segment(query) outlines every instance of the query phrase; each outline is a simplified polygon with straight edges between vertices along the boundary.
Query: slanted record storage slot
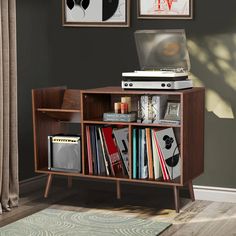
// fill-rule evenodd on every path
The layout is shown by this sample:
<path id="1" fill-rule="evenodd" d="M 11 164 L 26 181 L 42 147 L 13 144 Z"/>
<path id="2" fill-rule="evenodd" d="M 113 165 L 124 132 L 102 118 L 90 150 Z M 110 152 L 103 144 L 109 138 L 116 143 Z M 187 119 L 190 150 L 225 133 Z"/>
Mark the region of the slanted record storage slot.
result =
<path id="1" fill-rule="evenodd" d="M 81 132 L 80 129 L 80 90 L 72 90 L 65 87 L 51 87 L 53 88 L 35 89 L 32 90 L 32 106 L 33 118 L 34 140 L 34 147 L 35 169 L 36 173 L 49 173 L 48 166 L 48 136 L 54 134 L 67 134 L 71 133 L 71 128 L 74 134 L 78 134 Z"/>
<path id="2" fill-rule="evenodd" d="M 204 130 L 205 92 L 204 88 L 197 88 L 175 91 L 141 90 L 123 90 L 119 87 L 111 87 L 83 90 L 67 90 L 64 86 L 59 88 L 37 89 L 32 91 L 33 105 L 34 136 L 35 154 L 35 171 L 39 173 L 48 173 L 48 179 L 44 197 L 47 197 L 53 175 L 77 176 L 83 178 L 87 178 L 114 181 L 117 186 L 117 198 L 121 198 L 121 188 L 120 183 L 125 182 L 134 184 L 139 183 L 149 184 L 159 186 L 165 186 L 173 188 L 176 212 L 179 212 L 180 207 L 179 202 L 179 187 L 188 186 L 192 200 L 194 199 L 192 180 L 204 172 Z M 138 128 L 147 128 L 160 130 L 166 128 L 173 128 L 178 144 L 179 152 L 181 157 L 180 176 L 174 180 L 164 181 L 162 178 L 158 179 L 145 179 L 133 178 L 133 172 L 132 168 L 133 156 L 132 148 L 133 142 L 132 138 L 133 130 Z M 128 136 L 129 142 L 128 146 L 129 170 L 129 175 L 125 177 L 108 176 L 97 175 L 89 173 L 86 130 L 86 126 L 105 127 L 103 126 L 122 127 L 128 128 Z M 103 113 L 114 111 L 114 102 L 120 101 L 120 97 L 127 96 L 132 98 L 132 110 L 137 111 L 137 100 L 143 95 L 166 95 L 170 101 L 178 101 L 180 104 L 180 124 L 154 124 L 156 123 L 147 124 L 135 122 L 107 122 L 103 121 Z M 69 123 L 76 123 L 81 126 L 82 144 L 82 173 L 54 172 L 47 170 L 47 135 L 54 133 L 62 133 L 67 132 L 65 125 Z M 69 178 L 69 185 L 71 185 L 71 179 Z"/>

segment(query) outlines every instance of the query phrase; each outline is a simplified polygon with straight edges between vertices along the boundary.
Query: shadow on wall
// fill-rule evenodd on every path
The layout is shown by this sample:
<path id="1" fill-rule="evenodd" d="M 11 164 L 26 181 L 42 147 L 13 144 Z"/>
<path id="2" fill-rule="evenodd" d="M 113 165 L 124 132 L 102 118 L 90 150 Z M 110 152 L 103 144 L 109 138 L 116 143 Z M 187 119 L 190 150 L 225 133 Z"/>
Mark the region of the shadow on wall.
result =
<path id="1" fill-rule="evenodd" d="M 236 33 L 230 34 L 222 34 L 192 38 L 188 40 L 188 44 L 191 60 L 192 69 L 191 70 L 193 79 L 196 86 L 200 85 L 206 87 L 206 114 L 205 147 L 205 174 L 198 178 L 196 182 L 197 184 L 223 187 L 231 187 L 236 188 L 236 174 L 235 170 L 236 166 L 236 150 L 235 146 L 236 123 L 235 121 L 236 103 Z"/>

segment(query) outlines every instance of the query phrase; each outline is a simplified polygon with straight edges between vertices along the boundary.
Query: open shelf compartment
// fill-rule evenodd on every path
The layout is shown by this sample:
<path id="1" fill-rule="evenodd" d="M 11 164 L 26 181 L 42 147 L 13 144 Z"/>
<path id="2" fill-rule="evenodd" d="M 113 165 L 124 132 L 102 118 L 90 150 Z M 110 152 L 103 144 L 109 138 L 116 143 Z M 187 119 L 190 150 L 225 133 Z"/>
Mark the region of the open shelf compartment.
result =
<path id="1" fill-rule="evenodd" d="M 150 106 L 150 110 L 152 106 L 153 108 L 155 103 L 156 102 L 152 102 L 152 98 L 157 97 L 165 97 L 165 101 L 163 103 L 161 111 L 161 119 L 164 120 L 165 112 L 166 114 L 167 107 L 170 102 L 174 102 L 179 104 L 179 114 L 181 117 L 181 96 L 178 94 L 166 94 L 168 93 L 163 94 L 151 93 L 152 92 L 140 94 L 126 94 L 124 91 L 119 94 L 117 93 L 106 94 L 108 93 L 90 93 L 82 92 L 82 101 L 84 109 L 83 110 L 83 122 L 87 123 L 104 124 L 102 123 L 113 124 L 128 124 L 144 126 L 146 125 L 155 126 L 162 126 L 166 127 L 167 126 L 180 127 L 181 121 L 177 122 L 173 122 L 157 123 L 155 120 L 155 116 L 153 113 L 153 119 L 148 123 L 142 123 L 136 122 L 140 119 L 138 117 L 141 112 L 142 107 L 141 98 L 145 96 L 149 98 Z M 122 97 L 131 97 L 131 112 L 136 113 L 136 121 L 129 122 L 120 121 L 122 122 L 114 121 L 104 121 L 103 117 L 105 113 L 115 113 L 114 108 L 114 103 L 120 103 Z"/>

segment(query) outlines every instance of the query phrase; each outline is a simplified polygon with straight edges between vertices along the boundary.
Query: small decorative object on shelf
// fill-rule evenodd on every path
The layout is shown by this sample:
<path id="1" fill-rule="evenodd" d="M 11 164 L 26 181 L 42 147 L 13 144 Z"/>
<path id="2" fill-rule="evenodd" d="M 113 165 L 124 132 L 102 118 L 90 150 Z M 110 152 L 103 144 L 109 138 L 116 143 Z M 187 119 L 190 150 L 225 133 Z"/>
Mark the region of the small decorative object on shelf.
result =
<path id="1" fill-rule="evenodd" d="M 140 100 L 138 100 L 137 103 L 137 123 L 142 123 L 142 112 Z"/>
<path id="2" fill-rule="evenodd" d="M 151 123 L 160 123 L 160 120 L 163 119 L 166 107 L 168 96 L 164 95 L 158 95 L 152 96 L 146 95 L 140 97 L 140 107 L 138 107 L 138 111 L 139 117 L 142 123 L 150 124 Z"/>
<path id="3" fill-rule="evenodd" d="M 114 109 L 115 113 L 121 113 L 121 104 L 119 101 L 118 103 L 114 103 Z"/>
<path id="4" fill-rule="evenodd" d="M 153 123 L 159 123 L 160 121 L 164 116 L 164 114 L 167 102 L 168 96 L 164 95 L 159 96 L 157 95 L 152 97 L 152 101 L 153 117 Z"/>
<path id="5" fill-rule="evenodd" d="M 121 97 L 121 103 L 127 103 L 128 105 L 128 112 L 131 112 L 131 97 Z"/>
<path id="6" fill-rule="evenodd" d="M 145 96 L 141 96 L 140 100 L 141 106 L 142 122 L 143 123 L 144 123 L 148 124 L 153 122 L 153 117 L 152 102 L 151 97 L 147 95 L 143 95 Z"/>
<path id="7" fill-rule="evenodd" d="M 121 103 L 121 114 L 127 114 L 128 112 L 128 103 Z"/>
<path id="8" fill-rule="evenodd" d="M 178 102 L 168 102 L 166 112 L 164 118 L 165 120 L 176 121 L 180 121 L 180 103 Z"/>
<path id="9" fill-rule="evenodd" d="M 136 122 L 137 120 L 137 112 L 135 111 L 132 112 L 132 102 L 131 97 L 121 97 L 121 101 L 119 102 L 115 102 L 114 105 L 114 112 L 105 112 L 103 115 L 103 121 L 112 122 Z"/>

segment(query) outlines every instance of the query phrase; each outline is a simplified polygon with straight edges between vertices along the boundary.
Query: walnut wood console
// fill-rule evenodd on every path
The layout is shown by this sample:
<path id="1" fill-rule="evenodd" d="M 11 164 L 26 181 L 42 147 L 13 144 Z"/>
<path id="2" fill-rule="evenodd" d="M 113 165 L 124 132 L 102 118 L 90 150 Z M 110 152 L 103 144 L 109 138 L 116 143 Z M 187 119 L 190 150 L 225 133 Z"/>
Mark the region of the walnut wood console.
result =
<path id="1" fill-rule="evenodd" d="M 187 186 L 189 190 L 191 198 L 194 202 L 194 195 L 192 183 L 193 179 L 203 173 L 204 167 L 204 106 L 205 92 L 204 88 L 197 88 L 175 91 L 159 91 L 155 90 L 149 91 L 131 91 L 123 90 L 119 87 L 109 87 L 85 90 L 72 90 L 65 87 L 52 87 L 54 88 L 36 89 L 32 90 L 33 125 L 34 133 L 34 147 L 35 169 L 36 173 L 44 173 L 48 174 L 48 178 L 45 193 L 46 198 L 48 195 L 53 175 L 61 175 L 68 176 L 68 186 L 71 187 L 73 176 L 90 179 L 115 181 L 117 188 L 117 199 L 121 198 L 121 188 L 120 184 L 123 182 L 149 184 L 159 186 L 166 186 L 173 189 L 176 210 L 178 213 L 180 208 L 179 199 L 179 188 Z M 129 166 L 132 167 L 132 130 L 136 127 L 148 127 L 167 128 L 172 127 L 178 135 L 181 160 L 181 174 L 179 178 L 169 181 L 165 181 L 162 179 L 155 180 L 137 179 L 132 179 L 132 168 L 129 168 L 129 178 L 120 178 L 109 176 L 105 176 L 89 175 L 85 131 L 86 125 L 108 125 L 118 126 L 122 125 L 128 127 L 129 131 Z M 112 111 L 114 101 L 118 100 L 123 96 L 131 96 L 133 99 L 144 94 L 153 95 L 168 95 L 169 99 L 179 101 L 181 105 L 181 121 L 179 125 L 163 124 L 147 124 L 132 122 L 133 123 L 111 122 L 103 122 L 103 113 Z M 48 170 L 48 163 L 47 136 L 53 134 L 68 132 L 68 124 L 77 123 L 79 127 L 76 133 L 81 132 L 82 142 L 82 173 L 57 172 Z"/>

